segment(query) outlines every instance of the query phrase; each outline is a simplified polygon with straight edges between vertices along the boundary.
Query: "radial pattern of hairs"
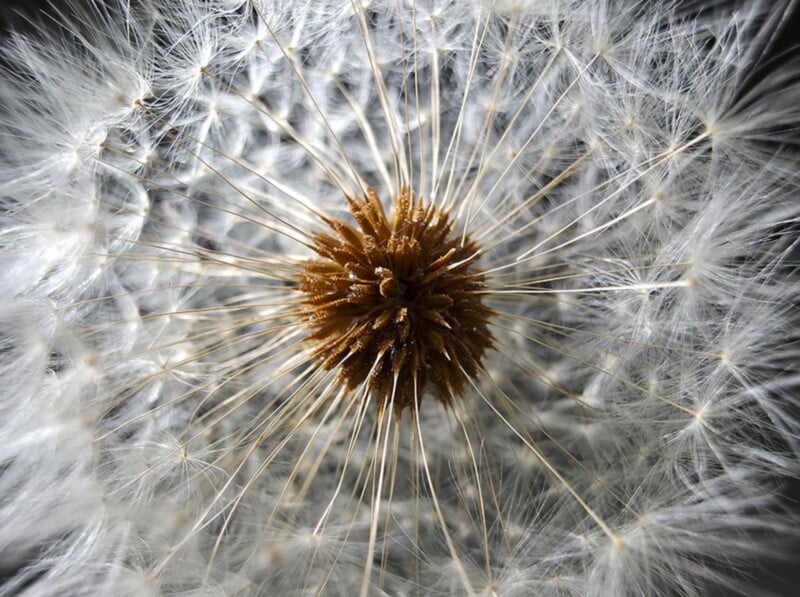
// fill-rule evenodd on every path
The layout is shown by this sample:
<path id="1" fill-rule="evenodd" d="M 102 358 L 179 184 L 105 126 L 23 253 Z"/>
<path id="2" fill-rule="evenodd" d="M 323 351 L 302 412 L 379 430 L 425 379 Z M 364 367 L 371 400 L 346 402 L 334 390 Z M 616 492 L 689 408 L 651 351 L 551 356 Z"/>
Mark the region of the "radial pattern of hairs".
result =
<path id="1" fill-rule="evenodd" d="M 800 176 L 796 160 L 800 65 L 781 45 L 796 2 L 649 3 L 624 0 L 314 0 L 69 1 L 31 34 L 12 34 L 2 44 L 0 97 L 0 593 L 30 595 L 703 595 L 710 588 L 753 594 L 748 563 L 790 553 L 800 525 L 781 497 L 799 475 L 797 272 Z"/>

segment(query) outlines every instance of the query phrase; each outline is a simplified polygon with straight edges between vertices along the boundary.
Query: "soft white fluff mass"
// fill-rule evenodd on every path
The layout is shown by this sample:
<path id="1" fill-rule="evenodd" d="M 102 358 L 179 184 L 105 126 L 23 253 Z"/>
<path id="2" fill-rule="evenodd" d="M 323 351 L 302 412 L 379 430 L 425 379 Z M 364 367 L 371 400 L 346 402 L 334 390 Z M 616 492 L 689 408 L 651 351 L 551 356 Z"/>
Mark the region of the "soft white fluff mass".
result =
<path id="1" fill-rule="evenodd" d="M 800 109 L 797 64 L 765 62 L 790 6 L 781 2 L 745 2 L 691 13 L 680 5 L 626 1 L 281 0 L 123 0 L 58 14 L 56 30 L 6 41 L 0 95 L 0 554 L 4 594 L 51 595 L 695 595 L 714 585 L 747 591 L 738 567 L 781 549 L 779 540 L 798 536 L 794 518 L 778 497 L 798 471 L 796 262 L 800 213 L 796 144 Z M 405 186 L 443 209 L 481 246 L 494 347 L 451 409 L 426 398 L 416 416 L 378 416 L 361 388 L 346 392 L 335 370 L 322 369 L 311 350 L 294 280 L 324 217 L 349 218 L 345 199 L 370 185 L 387 204 Z"/>

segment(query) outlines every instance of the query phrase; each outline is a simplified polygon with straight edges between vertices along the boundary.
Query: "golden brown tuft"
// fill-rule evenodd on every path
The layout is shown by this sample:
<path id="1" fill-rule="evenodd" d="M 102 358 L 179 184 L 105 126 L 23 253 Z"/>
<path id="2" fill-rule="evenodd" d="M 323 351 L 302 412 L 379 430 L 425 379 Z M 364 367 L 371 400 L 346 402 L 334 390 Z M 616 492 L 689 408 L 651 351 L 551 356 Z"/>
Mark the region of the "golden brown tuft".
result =
<path id="1" fill-rule="evenodd" d="M 452 235 L 452 223 L 447 213 L 414 198 L 408 189 L 393 199 L 390 222 L 376 194 L 370 188 L 362 199 L 347 199 L 358 229 L 341 220 L 325 218 L 330 231 L 315 233 L 313 247 L 318 257 L 304 263 L 298 286 L 305 295 L 301 310 L 314 330 L 307 338 L 325 370 L 336 370 L 349 390 L 365 384 L 369 394 L 377 403 L 378 415 L 391 404 L 397 417 L 427 390 L 445 406 L 462 395 L 466 377 L 473 377 L 482 369 L 481 360 L 493 341 L 487 324 L 492 311 L 481 303 L 486 279 L 475 266 L 480 253 L 472 239 Z"/>

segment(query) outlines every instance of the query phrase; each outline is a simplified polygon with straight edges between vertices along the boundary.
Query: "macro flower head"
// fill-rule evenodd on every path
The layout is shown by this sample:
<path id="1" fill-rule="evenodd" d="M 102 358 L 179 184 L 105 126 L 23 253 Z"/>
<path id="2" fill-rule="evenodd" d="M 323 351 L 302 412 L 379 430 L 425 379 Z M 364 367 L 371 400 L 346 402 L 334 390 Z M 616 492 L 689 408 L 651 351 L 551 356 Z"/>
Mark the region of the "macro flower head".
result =
<path id="1" fill-rule="evenodd" d="M 121 0 L 55 10 L 54 27 L 5 40 L 0 95 L 0 552 L 4 592 L 31 595 L 702 595 L 711 588 L 748 592 L 741 568 L 797 540 L 796 517 L 780 498 L 798 471 L 796 259 L 798 254 L 797 61 L 767 59 L 795 3 L 725 3 L 700 10 L 691 3 L 412 0 L 404 1 Z"/>

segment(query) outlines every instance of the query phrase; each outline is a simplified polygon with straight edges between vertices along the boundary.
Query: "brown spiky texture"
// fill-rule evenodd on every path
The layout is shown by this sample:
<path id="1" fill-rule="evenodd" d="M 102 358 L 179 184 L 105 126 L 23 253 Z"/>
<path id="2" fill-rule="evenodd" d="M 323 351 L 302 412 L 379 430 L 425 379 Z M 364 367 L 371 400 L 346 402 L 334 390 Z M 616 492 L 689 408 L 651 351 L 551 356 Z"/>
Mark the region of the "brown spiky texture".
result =
<path id="1" fill-rule="evenodd" d="M 327 231 L 315 233 L 313 247 L 319 258 L 305 261 L 298 285 L 304 295 L 302 311 L 313 330 L 307 338 L 325 370 L 336 370 L 341 381 L 350 389 L 361 387 L 376 401 L 378 415 L 391 405 L 397 416 L 428 393 L 446 406 L 462 394 L 466 381 L 480 373 L 482 359 L 493 342 L 487 323 L 493 312 L 482 303 L 487 281 L 476 265 L 481 251 L 467 235 L 453 235 L 453 224 L 448 214 L 414 197 L 409 190 L 404 190 L 392 200 L 390 219 L 375 192 L 369 189 L 361 199 L 347 198 L 356 227 L 341 220 L 326 218 Z"/>

